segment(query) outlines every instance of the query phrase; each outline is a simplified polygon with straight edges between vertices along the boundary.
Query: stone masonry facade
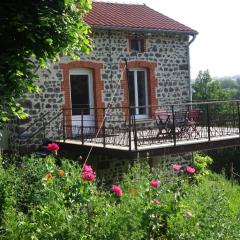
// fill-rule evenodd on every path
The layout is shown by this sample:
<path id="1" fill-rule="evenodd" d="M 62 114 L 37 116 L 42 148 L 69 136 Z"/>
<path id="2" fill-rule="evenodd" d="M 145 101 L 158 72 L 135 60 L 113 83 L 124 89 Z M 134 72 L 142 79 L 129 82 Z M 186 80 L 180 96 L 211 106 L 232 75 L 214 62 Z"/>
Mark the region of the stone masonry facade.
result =
<path id="1" fill-rule="evenodd" d="M 128 107 L 128 92 L 125 67 L 125 59 L 127 60 L 129 69 L 139 67 L 147 69 L 148 93 L 149 105 L 155 105 L 164 106 L 165 104 L 182 103 L 190 100 L 189 50 L 189 36 L 186 34 L 146 33 L 148 32 L 135 33 L 126 31 L 94 29 L 92 35 L 94 48 L 90 55 L 78 54 L 81 59 L 77 61 L 65 56 L 61 58 L 60 62 L 49 64 L 49 69 L 39 69 L 38 72 L 40 78 L 38 82 L 42 93 L 32 95 L 28 97 L 24 104 L 25 110 L 31 116 L 20 125 L 23 130 L 29 123 L 33 122 L 46 112 L 50 112 L 46 115 L 46 121 L 51 120 L 63 108 L 71 108 L 69 84 L 69 71 L 74 68 L 88 68 L 93 71 L 94 107 L 107 107 L 111 102 L 113 107 L 120 108 L 115 110 L 114 115 L 109 114 L 108 118 L 116 118 L 113 120 L 123 119 L 126 113 L 121 107 Z M 129 39 L 135 35 L 144 39 L 144 52 L 138 52 L 130 51 L 129 46 Z M 96 123 L 98 126 L 102 119 L 100 115 L 96 112 Z M 37 123 L 35 128 L 39 128 L 41 123 Z M 148 113 L 150 118 L 152 113 Z M 71 119 L 66 119 L 66 121 L 71 121 Z"/>

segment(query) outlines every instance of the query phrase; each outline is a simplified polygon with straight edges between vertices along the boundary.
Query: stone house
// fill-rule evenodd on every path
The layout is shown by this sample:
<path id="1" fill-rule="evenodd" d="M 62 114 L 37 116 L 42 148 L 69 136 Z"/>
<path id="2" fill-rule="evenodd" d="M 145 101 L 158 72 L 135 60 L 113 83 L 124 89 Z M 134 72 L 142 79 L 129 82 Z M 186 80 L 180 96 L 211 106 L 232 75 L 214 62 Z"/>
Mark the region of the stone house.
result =
<path id="1" fill-rule="evenodd" d="M 147 106 L 161 106 L 165 104 L 188 102 L 191 96 L 189 46 L 197 34 L 196 31 L 144 5 L 94 2 L 91 12 L 86 15 L 85 20 L 92 28 L 93 50 L 89 56 L 79 53 L 80 59 L 76 61 L 67 56 L 63 56 L 60 61 L 52 65 L 47 69 L 40 69 L 38 73 L 40 77 L 39 85 L 43 92 L 29 97 L 24 106 L 30 118 L 21 124 L 22 131 L 29 123 L 37 122 L 29 131 L 33 132 L 41 128 L 41 116 L 45 114 L 45 122 L 50 121 L 59 110 L 65 109 L 65 122 L 69 125 L 81 125 L 81 121 L 90 126 L 100 126 L 103 116 L 99 109 L 104 109 L 111 104 L 115 112 L 114 116 L 109 113 L 109 117 L 114 118 L 116 123 L 125 118 L 128 114 L 126 109 L 131 105 L 135 106 L 134 114 L 138 122 L 153 118 L 153 109 Z M 126 62 L 128 70 L 128 80 L 126 72 Z M 80 121 L 80 115 L 84 118 Z M 84 107 L 84 111 L 79 109 Z"/>

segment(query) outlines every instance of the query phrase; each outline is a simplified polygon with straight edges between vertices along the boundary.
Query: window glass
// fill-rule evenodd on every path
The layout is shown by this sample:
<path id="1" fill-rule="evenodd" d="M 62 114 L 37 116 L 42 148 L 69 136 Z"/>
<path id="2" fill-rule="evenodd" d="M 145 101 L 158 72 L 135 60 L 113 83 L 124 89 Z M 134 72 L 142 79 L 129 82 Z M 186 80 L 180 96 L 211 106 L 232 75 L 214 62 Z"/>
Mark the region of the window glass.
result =
<path id="1" fill-rule="evenodd" d="M 72 115 L 81 115 L 82 110 L 83 112 L 83 114 L 86 115 L 90 114 L 90 108 L 89 89 L 89 76 L 87 75 L 70 75 L 71 89 L 72 112 Z"/>
<path id="2" fill-rule="evenodd" d="M 137 51 L 141 51 L 141 43 L 139 39 L 132 39 L 131 42 L 131 50 Z"/>
<path id="3" fill-rule="evenodd" d="M 134 75 L 134 71 L 129 71 L 129 76 L 128 74 L 129 79 L 130 95 L 130 106 L 134 106 L 135 107 L 135 86 Z M 131 111 L 131 114 L 135 114 L 135 108 Z"/>
<path id="4" fill-rule="evenodd" d="M 137 71 L 137 81 L 138 89 L 137 88 L 138 95 L 138 104 L 139 110 L 138 108 L 139 114 L 146 114 L 146 91 L 145 76 L 145 72 L 143 71 Z"/>
<path id="5" fill-rule="evenodd" d="M 130 106 L 134 106 L 134 109 L 132 109 L 131 114 L 137 115 L 135 116 L 138 117 L 146 115 L 147 115 L 147 93 L 146 72 L 143 70 L 138 69 L 140 70 L 135 69 L 137 70 L 131 70 L 130 69 L 128 77 L 129 75 L 130 99 Z"/>

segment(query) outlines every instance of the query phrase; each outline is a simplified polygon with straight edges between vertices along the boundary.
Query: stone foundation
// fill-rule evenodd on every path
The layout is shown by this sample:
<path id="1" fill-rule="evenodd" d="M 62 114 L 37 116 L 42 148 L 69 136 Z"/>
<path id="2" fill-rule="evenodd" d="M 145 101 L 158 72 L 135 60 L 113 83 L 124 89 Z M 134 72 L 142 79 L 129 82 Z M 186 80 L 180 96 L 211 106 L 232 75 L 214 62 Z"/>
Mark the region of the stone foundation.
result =
<path id="1" fill-rule="evenodd" d="M 147 161 L 151 168 L 158 169 L 170 169 L 171 165 L 176 163 L 181 165 L 184 167 L 188 166 L 192 161 L 192 153 L 187 153 L 183 154 L 164 156 L 159 156 L 149 157 L 138 159 L 137 158 L 133 159 L 123 159 L 107 157 L 103 158 L 99 158 L 94 160 L 89 161 L 89 163 L 93 166 L 98 178 L 103 181 L 103 183 L 107 185 L 111 185 L 113 183 L 118 183 L 122 179 L 124 174 L 127 173 L 127 172 L 129 168 L 134 162 L 138 160 L 143 161 Z"/>
<path id="2" fill-rule="evenodd" d="M 150 166 L 154 168 L 168 168 L 173 164 L 179 164 L 183 166 L 185 166 L 189 165 L 192 161 L 192 153 L 186 153 L 184 154 L 171 155 L 165 156 L 155 156 L 150 158 Z"/>

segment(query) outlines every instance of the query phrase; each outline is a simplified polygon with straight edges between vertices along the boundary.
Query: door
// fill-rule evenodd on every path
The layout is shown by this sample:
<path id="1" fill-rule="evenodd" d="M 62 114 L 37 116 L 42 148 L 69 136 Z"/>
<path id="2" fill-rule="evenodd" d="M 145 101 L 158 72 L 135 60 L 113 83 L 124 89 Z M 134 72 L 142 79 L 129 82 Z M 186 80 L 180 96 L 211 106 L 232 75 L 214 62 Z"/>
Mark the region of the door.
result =
<path id="1" fill-rule="evenodd" d="M 94 132 L 95 124 L 94 108 L 93 89 L 93 82 L 92 71 L 88 69 L 74 69 L 70 71 L 71 100 L 72 108 L 72 130 L 74 135 L 80 135 L 82 130 L 81 126 L 83 125 L 83 131 L 85 134 Z"/>
<path id="2" fill-rule="evenodd" d="M 136 118 L 137 119 L 141 119 L 148 118 L 148 102 L 147 77 L 147 73 L 145 69 L 141 69 L 135 68 L 137 69 L 130 69 L 129 72 L 130 95 L 130 106 L 132 106 L 135 108 L 132 110 L 132 114 L 134 114 Z"/>

